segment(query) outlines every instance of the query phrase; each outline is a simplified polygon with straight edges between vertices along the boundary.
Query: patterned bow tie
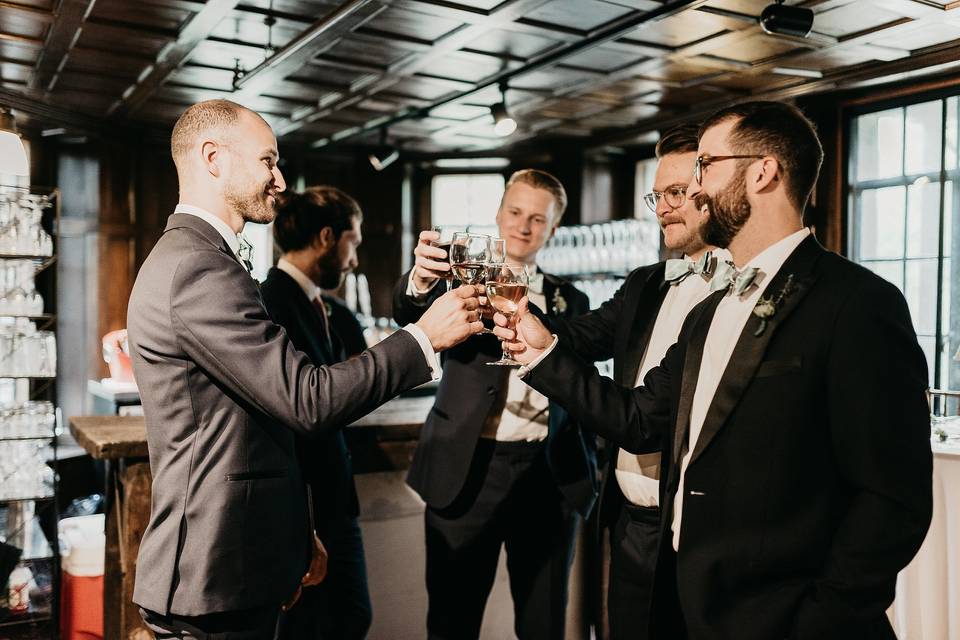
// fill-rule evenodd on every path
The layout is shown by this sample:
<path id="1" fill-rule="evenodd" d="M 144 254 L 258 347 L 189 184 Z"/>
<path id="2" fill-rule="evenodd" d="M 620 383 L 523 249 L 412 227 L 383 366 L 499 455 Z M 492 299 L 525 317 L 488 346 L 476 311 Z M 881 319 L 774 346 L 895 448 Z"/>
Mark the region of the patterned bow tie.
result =
<path id="1" fill-rule="evenodd" d="M 528 290 L 532 293 L 539 294 L 543 294 L 543 274 L 538 272 L 531 273 L 528 273 Z"/>
<path id="2" fill-rule="evenodd" d="M 720 263 L 712 280 L 710 286 L 710 290 L 714 292 L 726 289 L 739 297 L 743 297 L 757 280 L 757 278 L 764 273 L 756 267 L 752 267 L 739 271 L 731 262 L 725 261 Z"/>
<path id="3" fill-rule="evenodd" d="M 248 272 L 252 272 L 252 261 L 253 247 L 242 234 L 237 234 L 239 245 L 237 256 L 246 268 Z"/>
<path id="4" fill-rule="evenodd" d="M 695 274 L 703 276 L 707 279 L 710 279 L 716 267 L 716 260 L 714 259 L 712 251 L 706 251 L 697 262 L 686 259 L 668 259 L 665 265 L 664 280 L 671 285 L 678 285 L 690 275 Z"/>

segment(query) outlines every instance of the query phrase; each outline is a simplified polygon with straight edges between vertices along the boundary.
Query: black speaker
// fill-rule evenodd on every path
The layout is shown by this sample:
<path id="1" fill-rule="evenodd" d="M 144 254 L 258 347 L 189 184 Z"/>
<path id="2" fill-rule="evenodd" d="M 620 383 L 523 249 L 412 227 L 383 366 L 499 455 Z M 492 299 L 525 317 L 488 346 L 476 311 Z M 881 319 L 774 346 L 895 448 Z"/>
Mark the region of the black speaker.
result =
<path id="1" fill-rule="evenodd" d="M 813 10 L 804 8 L 788 6 L 778 3 L 769 5 L 761 13 L 759 22 L 764 31 L 769 34 L 776 34 L 800 37 L 806 37 L 812 29 L 814 18 Z"/>

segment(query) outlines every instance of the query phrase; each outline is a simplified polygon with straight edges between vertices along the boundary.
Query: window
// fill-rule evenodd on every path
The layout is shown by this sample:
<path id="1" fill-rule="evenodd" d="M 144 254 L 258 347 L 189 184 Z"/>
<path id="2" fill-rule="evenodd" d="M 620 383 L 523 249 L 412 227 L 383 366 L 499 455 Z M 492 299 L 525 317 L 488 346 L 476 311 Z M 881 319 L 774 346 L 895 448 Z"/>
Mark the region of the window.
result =
<path id="1" fill-rule="evenodd" d="M 960 171 L 958 167 L 958 111 L 960 100 L 957 96 L 860 115 L 852 120 L 849 173 L 850 241 L 849 256 L 896 285 L 905 295 L 919 340 L 928 361 L 931 387 L 960 389 L 960 308 L 950 302 L 960 299 L 960 261 L 953 262 L 952 257 L 960 247 L 960 238 L 955 239 L 952 231 L 960 222 Z"/>
<path id="2" fill-rule="evenodd" d="M 242 232 L 246 240 L 252 245 L 252 274 L 255 279 L 260 282 L 264 281 L 270 268 L 274 265 L 272 223 L 266 224 L 257 224 L 247 223 Z"/>
<path id="3" fill-rule="evenodd" d="M 433 226 L 459 227 L 465 229 L 469 228 L 482 233 L 496 233 L 495 219 L 504 190 L 505 180 L 502 174 L 456 174 L 454 175 L 438 175 L 433 178 L 431 188 L 431 218 Z"/>

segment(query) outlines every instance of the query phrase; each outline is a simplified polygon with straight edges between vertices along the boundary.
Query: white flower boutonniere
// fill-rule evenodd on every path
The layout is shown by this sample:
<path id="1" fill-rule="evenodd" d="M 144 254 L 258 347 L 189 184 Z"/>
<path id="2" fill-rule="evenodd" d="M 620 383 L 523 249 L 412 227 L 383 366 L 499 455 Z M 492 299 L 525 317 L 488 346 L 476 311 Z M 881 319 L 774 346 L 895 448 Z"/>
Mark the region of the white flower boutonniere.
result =
<path id="1" fill-rule="evenodd" d="M 552 310 L 554 313 L 559 315 L 565 313 L 567 306 L 567 302 L 560 292 L 558 287 L 554 292 L 552 299 Z"/>
<path id="2" fill-rule="evenodd" d="M 760 319 L 760 323 L 753 336 L 760 337 L 765 331 L 769 320 L 774 317 L 785 299 L 795 291 L 796 287 L 794 283 L 794 275 L 790 274 L 779 292 L 773 296 L 760 298 L 754 308 L 752 314 Z"/>

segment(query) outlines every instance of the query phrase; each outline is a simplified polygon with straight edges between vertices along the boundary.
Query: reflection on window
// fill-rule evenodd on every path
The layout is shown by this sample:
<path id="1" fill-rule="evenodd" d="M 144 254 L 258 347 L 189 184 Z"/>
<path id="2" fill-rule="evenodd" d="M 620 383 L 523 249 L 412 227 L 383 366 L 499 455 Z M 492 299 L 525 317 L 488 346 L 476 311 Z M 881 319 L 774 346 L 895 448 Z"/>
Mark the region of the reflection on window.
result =
<path id="1" fill-rule="evenodd" d="M 960 262 L 950 259 L 960 247 L 960 239 L 954 239 L 952 231 L 960 217 L 960 178 L 959 145 L 960 99 L 952 97 L 857 116 L 853 121 L 850 166 L 850 256 L 902 290 L 908 303 L 920 344 L 927 358 L 931 387 L 960 389 L 960 308 L 953 309 L 950 301 L 959 297 L 953 286 L 960 287 Z"/>
<path id="2" fill-rule="evenodd" d="M 495 227 L 496 214 L 504 191 L 505 180 L 502 174 L 458 174 L 435 176 L 432 181 L 431 198 L 431 218 L 433 226 L 452 227 L 488 232 Z"/>

